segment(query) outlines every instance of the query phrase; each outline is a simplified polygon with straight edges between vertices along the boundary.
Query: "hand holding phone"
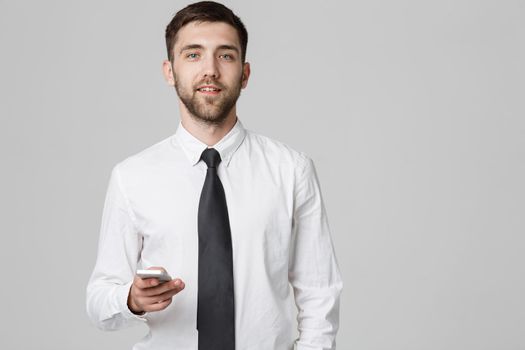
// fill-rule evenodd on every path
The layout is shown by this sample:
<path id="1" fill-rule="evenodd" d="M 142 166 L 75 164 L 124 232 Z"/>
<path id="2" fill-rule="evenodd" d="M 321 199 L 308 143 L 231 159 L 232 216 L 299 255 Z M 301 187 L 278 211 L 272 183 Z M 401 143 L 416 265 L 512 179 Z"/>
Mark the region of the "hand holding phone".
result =
<path id="1" fill-rule="evenodd" d="M 152 267 L 145 270 L 138 270 L 129 291 L 127 304 L 129 309 L 132 313 L 140 315 L 146 312 L 158 311 L 163 310 L 170 305 L 172 301 L 172 297 L 185 288 L 185 284 L 180 278 L 172 279 L 168 272 L 163 267 Z"/>

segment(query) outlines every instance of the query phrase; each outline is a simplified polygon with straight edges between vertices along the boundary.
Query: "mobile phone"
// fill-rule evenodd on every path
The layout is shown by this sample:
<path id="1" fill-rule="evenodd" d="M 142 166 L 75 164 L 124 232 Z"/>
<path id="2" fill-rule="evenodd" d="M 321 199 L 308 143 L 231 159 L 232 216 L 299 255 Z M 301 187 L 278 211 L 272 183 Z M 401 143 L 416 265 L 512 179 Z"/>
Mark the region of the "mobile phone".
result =
<path id="1" fill-rule="evenodd" d="M 171 276 L 167 273 L 161 270 L 158 270 L 152 269 L 150 270 L 137 270 L 136 275 L 137 273 L 137 276 L 143 279 L 150 278 L 156 278 L 161 282 L 166 282 L 172 280 Z"/>

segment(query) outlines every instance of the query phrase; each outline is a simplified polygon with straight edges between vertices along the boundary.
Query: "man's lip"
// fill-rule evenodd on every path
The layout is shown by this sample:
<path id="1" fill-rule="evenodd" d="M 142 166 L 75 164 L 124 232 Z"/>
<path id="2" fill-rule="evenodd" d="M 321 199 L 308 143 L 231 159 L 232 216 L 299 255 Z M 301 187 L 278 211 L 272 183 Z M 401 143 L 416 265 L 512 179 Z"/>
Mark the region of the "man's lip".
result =
<path id="1" fill-rule="evenodd" d="M 202 85 L 204 86 L 200 86 L 196 89 L 199 90 L 205 88 L 211 88 L 216 90 L 218 91 L 222 90 L 218 87 L 213 85 Z"/>

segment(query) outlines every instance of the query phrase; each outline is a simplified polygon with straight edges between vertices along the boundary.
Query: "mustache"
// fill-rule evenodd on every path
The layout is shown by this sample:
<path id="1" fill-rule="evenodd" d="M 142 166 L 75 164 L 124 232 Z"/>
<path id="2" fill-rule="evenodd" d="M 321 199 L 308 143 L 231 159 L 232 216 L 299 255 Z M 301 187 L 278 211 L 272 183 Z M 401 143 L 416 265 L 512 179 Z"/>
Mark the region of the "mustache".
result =
<path id="1" fill-rule="evenodd" d="M 213 85 L 217 87 L 222 90 L 225 90 L 226 88 L 224 85 L 214 80 L 203 80 L 201 81 L 195 85 L 194 86 L 195 91 L 198 87 L 205 85 Z"/>

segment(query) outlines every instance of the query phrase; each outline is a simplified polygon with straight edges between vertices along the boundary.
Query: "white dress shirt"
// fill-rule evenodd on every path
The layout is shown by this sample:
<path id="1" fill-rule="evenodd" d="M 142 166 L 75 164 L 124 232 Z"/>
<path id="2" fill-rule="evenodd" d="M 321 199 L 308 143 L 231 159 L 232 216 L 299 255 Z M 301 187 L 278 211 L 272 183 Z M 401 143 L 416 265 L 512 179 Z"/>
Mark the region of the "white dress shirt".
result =
<path id="1" fill-rule="evenodd" d="M 314 165 L 311 159 L 284 144 L 245 129 L 238 118 L 235 127 L 213 147 L 220 153 L 222 161 L 218 168 L 218 174 L 224 187 L 230 220 L 233 253 L 236 350 L 292 350 L 295 344 L 297 350 L 335 350 L 335 339 L 339 324 L 339 298 L 343 286 L 332 243 L 326 214 Z M 198 272 L 198 245 L 197 216 L 199 200 L 207 169 L 200 156 L 207 146 L 192 135 L 180 124 L 175 134 L 116 165 L 112 170 L 104 206 L 96 264 L 87 288 L 87 312 L 93 323 L 103 330 L 115 330 L 145 321 L 151 332 L 132 349 L 179 350 L 198 350 L 198 333 L 196 329 Z M 165 310 L 136 316 L 127 308 L 127 298 L 136 269 L 162 265 L 174 277 L 185 281 L 185 289 L 173 297 L 173 301 Z M 293 326 L 297 316 L 299 339 Z"/>

